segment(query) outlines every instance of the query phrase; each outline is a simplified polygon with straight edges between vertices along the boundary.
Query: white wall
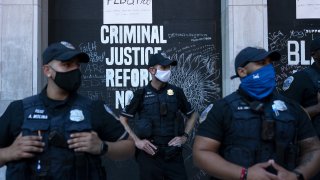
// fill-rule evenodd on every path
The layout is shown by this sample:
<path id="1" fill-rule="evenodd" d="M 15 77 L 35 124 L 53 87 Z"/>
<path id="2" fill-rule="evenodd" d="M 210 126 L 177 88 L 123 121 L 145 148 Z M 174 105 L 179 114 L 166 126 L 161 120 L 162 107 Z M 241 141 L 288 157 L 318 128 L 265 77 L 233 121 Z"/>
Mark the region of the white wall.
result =
<path id="1" fill-rule="evenodd" d="M 234 65 L 234 61 L 235 57 L 240 50 L 248 46 L 256 46 L 263 47 L 266 49 L 268 48 L 267 35 L 268 37 L 267 16 L 267 0 L 222 0 L 222 44 L 223 50 L 222 54 L 223 78 L 223 97 L 229 94 L 238 88 L 239 83 L 239 79 L 230 80 L 230 76 L 235 75 Z"/>
<path id="2" fill-rule="evenodd" d="M 40 5 L 39 0 L 0 0 L 0 114 L 2 114 L 9 102 L 37 93 L 39 69 L 38 66 L 38 53 L 40 36 L 39 35 L 39 19 L 42 17 L 39 15 Z"/>
<path id="3" fill-rule="evenodd" d="M 11 101 L 23 98 L 38 93 L 39 88 L 41 88 L 40 82 L 41 80 L 40 76 L 41 74 L 39 66 L 41 63 L 40 51 L 41 53 L 41 35 L 42 31 L 47 31 L 47 28 L 41 29 L 41 22 L 43 18 L 41 15 L 42 5 L 46 8 L 47 0 L 0 0 L 0 116 Z M 0 179 L 4 179 L 4 169 L 0 168 Z"/>

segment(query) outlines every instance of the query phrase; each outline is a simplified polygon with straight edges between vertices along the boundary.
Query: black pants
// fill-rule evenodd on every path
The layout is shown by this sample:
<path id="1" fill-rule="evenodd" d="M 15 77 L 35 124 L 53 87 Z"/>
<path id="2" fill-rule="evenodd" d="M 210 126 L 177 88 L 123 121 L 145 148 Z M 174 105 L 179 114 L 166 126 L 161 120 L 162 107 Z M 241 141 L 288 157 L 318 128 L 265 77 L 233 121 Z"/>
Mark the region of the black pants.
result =
<path id="1" fill-rule="evenodd" d="M 158 155 L 152 156 L 148 154 L 143 151 L 139 151 L 137 155 L 137 161 L 139 165 L 140 171 L 140 179 L 143 180 L 187 180 L 186 169 L 185 171 L 183 156 L 182 158 L 182 153 L 180 153 L 176 156 L 169 160 L 164 160 L 164 158 Z"/>

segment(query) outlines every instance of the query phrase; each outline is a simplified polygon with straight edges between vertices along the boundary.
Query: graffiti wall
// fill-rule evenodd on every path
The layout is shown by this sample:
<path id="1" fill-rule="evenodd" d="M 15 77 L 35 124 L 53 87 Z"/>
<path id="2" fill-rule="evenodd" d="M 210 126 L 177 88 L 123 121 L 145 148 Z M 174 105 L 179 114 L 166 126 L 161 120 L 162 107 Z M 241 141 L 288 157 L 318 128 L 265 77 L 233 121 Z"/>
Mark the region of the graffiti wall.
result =
<path id="1" fill-rule="evenodd" d="M 148 72 L 147 67 L 150 54 L 162 51 L 172 59 L 178 61 L 178 65 L 172 69 L 171 83 L 183 88 L 188 99 L 199 112 L 203 111 L 211 102 L 222 96 L 221 49 L 221 25 L 220 20 L 221 8 L 220 1 L 202 0 L 177 0 L 173 1 L 167 0 L 156 1 L 148 0 L 99 0 L 95 1 L 75 0 L 65 1 L 61 0 L 49 1 L 49 43 L 64 40 L 70 42 L 89 55 L 91 60 L 88 64 L 80 66 L 83 73 L 83 82 L 79 92 L 93 100 L 98 99 L 104 100 L 111 110 L 116 114 L 126 105 L 131 98 L 135 90 L 146 85 L 151 77 Z M 137 166 L 134 160 L 122 162 L 106 161 L 108 175 L 110 179 L 138 179 L 138 173 Z M 184 146 L 185 162 L 190 179 L 206 179 L 205 173 L 194 167 L 192 163 L 192 140 Z"/>

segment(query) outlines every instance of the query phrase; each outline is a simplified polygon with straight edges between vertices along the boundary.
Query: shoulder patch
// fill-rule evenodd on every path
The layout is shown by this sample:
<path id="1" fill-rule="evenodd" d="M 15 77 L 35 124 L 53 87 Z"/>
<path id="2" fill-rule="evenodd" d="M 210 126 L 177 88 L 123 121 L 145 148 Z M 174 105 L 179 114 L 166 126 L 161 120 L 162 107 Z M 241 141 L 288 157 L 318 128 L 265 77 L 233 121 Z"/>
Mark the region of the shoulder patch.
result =
<path id="1" fill-rule="evenodd" d="M 282 89 L 284 90 L 282 91 L 285 91 L 289 89 L 290 87 L 290 86 L 294 80 L 294 77 L 293 76 L 290 76 L 284 81 Z"/>

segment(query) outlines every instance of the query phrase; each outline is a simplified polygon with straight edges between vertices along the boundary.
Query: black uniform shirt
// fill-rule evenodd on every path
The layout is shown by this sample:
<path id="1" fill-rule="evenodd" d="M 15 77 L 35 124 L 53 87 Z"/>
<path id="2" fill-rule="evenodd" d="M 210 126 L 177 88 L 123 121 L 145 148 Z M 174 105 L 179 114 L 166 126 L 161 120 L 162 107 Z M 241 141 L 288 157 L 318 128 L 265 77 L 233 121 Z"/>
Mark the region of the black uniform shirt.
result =
<path id="1" fill-rule="evenodd" d="M 118 121 L 110 114 L 105 110 L 104 103 L 101 101 L 94 101 L 91 116 L 91 121 L 93 130 L 97 132 L 98 136 L 105 141 L 115 141 L 124 137 L 126 134 L 124 129 L 120 122 Z M 24 117 L 23 105 L 22 100 L 18 100 L 11 103 L 8 107 L 4 113 L 0 118 L 0 148 L 6 147 L 12 144 L 16 137 L 21 131 L 21 127 L 23 123 Z M 60 101 L 58 100 L 53 100 L 48 98 L 46 92 L 46 88 L 40 93 L 40 97 L 48 111 L 52 116 L 57 115 L 61 113 L 65 113 L 68 109 L 71 102 L 76 98 L 77 94 L 73 94 L 65 100 Z"/>
<path id="2" fill-rule="evenodd" d="M 145 95 L 143 89 L 138 89 L 138 90 L 134 92 L 134 96 L 130 102 L 121 113 L 121 115 L 126 117 L 128 118 L 132 118 L 134 117 L 136 113 L 140 112 L 143 107 L 143 100 Z M 176 92 L 173 92 L 177 94 L 178 109 L 189 118 L 192 114 L 194 111 L 187 99 L 182 89 L 177 87 L 175 87 Z M 167 90 L 170 89 L 171 84 L 167 84 L 159 90 L 156 89 L 151 86 L 151 82 L 149 82 L 148 87 L 150 89 L 154 92 L 159 94 L 163 93 L 167 93 Z"/>
<path id="3" fill-rule="evenodd" d="M 318 92 L 317 88 L 307 73 L 303 71 L 299 71 L 290 76 L 284 81 L 282 89 L 284 95 L 296 101 L 304 107 L 307 107 L 313 105 L 317 103 L 317 92 Z M 312 68 L 317 71 L 320 75 L 320 69 L 318 68 L 317 67 L 315 63 L 309 68 Z"/>
<path id="4" fill-rule="evenodd" d="M 197 135 L 210 138 L 223 143 L 224 134 L 230 126 L 232 121 L 232 112 L 231 108 L 224 99 L 222 99 L 217 101 L 209 112 L 205 121 L 201 123 L 198 129 Z M 295 114 L 294 117 L 296 117 L 298 121 L 298 126 L 297 124 L 298 130 L 297 139 L 302 140 L 307 138 L 317 136 L 312 126 L 310 119 L 306 113 L 298 104 L 291 101 L 289 111 Z"/>

